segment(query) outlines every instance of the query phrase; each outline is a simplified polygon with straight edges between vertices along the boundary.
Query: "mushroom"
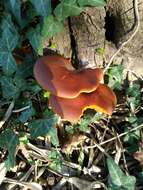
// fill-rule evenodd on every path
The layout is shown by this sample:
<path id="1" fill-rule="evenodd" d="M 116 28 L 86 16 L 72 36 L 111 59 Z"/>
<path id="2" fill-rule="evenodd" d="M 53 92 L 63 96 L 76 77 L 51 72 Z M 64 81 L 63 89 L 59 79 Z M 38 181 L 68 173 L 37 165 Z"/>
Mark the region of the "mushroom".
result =
<path id="1" fill-rule="evenodd" d="M 72 122 L 77 122 L 83 114 L 84 111 L 89 108 L 93 109 L 100 112 L 104 113 L 108 115 L 112 115 L 112 113 L 116 105 L 117 99 L 116 101 L 116 97 L 114 93 L 107 85 L 103 84 L 99 84 L 99 85 L 95 91 L 88 93 L 82 93 L 77 96 L 77 97 L 70 99 L 58 97 L 52 94 L 51 95 L 49 99 L 49 104 L 54 111 L 56 113 L 60 115 L 62 119 Z"/>
<path id="2" fill-rule="evenodd" d="M 76 97 L 81 93 L 86 92 L 84 93 L 89 93 L 96 90 L 99 85 L 99 84 L 103 79 L 103 70 L 99 68 L 93 69 L 87 68 L 89 69 L 79 70 L 75 70 L 72 66 L 69 60 L 64 58 L 64 57 L 56 55 L 47 55 L 49 56 L 44 56 L 38 59 L 34 67 L 34 73 L 35 77 L 38 82 L 42 87 L 44 89 L 51 92 L 51 94 L 52 94 L 59 97 L 67 98 L 71 99 Z"/>

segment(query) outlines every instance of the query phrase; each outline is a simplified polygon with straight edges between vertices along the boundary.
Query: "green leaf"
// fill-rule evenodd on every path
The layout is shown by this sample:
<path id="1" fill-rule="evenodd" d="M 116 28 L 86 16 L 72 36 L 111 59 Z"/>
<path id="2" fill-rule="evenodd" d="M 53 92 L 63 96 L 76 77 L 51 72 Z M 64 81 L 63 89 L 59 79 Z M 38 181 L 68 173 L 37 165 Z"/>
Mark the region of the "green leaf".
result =
<path id="1" fill-rule="evenodd" d="M 22 134 L 19 138 L 20 143 L 22 143 L 26 145 L 30 142 L 29 141 L 27 134 L 23 133 L 25 134 Z"/>
<path id="2" fill-rule="evenodd" d="M 105 48 L 101 48 L 103 47 L 99 48 L 98 47 L 97 51 L 100 56 L 103 57 L 105 53 Z"/>
<path id="3" fill-rule="evenodd" d="M 124 69 L 123 65 L 119 64 L 121 65 L 116 65 L 112 67 L 108 70 L 107 74 L 109 78 L 109 80 L 108 84 L 111 88 L 119 90 L 121 90 L 122 85 L 123 81 L 123 69 Z"/>
<path id="4" fill-rule="evenodd" d="M 114 161 L 113 159 L 109 158 L 107 160 L 107 165 L 108 167 L 110 180 L 109 185 L 111 189 L 122 190 L 120 189 L 133 190 L 135 189 L 135 186 L 136 180 L 134 176 L 129 176 L 125 175 L 119 167 Z"/>
<path id="5" fill-rule="evenodd" d="M 42 16 L 47 16 L 51 14 L 51 9 L 52 11 L 51 6 L 51 0 L 30 0 L 30 1 L 34 6 L 38 14 Z"/>
<path id="6" fill-rule="evenodd" d="M 22 112 L 19 117 L 18 120 L 23 123 L 27 122 L 28 120 L 32 118 L 33 115 L 34 117 L 35 113 L 35 109 L 33 107 L 31 101 L 28 106 L 27 104 L 28 107 L 29 105 L 29 108 L 23 111 Z"/>
<path id="7" fill-rule="evenodd" d="M 51 116 L 47 119 L 39 119 L 34 121 L 30 123 L 29 124 L 30 133 L 32 138 L 35 138 L 39 136 L 44 136 L 49 135 L 49 133 L 52 127 L 56 127 L 55 126 L 57 122 L 57 117 L 54 115 Z"/>
<path id="8" fill-rule="evenodd" d="M 56 19 L 54 16 L 50 15 L 50 16 L 44 18 L 44 21 L 42 31 L 41 33 L 43 38 L 50 38 L 52 37 L 63 30 L 63 24 L 57 20 Z"/>
<path id="9" fill-rule="evenodd" d="M 15 163 L 15 154 L 16 148 L 19 143 L 18 136 L 10 129 L 6 130 L 0 135 L 0 147 L 2 148 L 6 148 L 8 151 L 8 157 L 6 161 L 6 165 L 8 170 L 13 167 L 14 167 Z"/>
<path id="10" fill-rule="evenodd" d="M 18 43 L 19 38 L 18 35 L 15 34 L 11 32 L 8 28 L 4 28 L 4 30 L 2 34 L 1 42 L 0 46 L 0 50 L 3 52 L 9 51 L 10 52 L 15 48 Z"/>
<path id="11" fill-rule="evenodd" d="M 78 157 L 78 162 L 80 166 L 83 166 L 83 164 L 85 156 L 82 150 L 80 150 L 80 153 Z"/>
<path id="12" fill-rule="evenodd" d="M 5 31 L 5 29 L 9 30 L 12 34 L 17 36 L 18 34 L 18 33 L 14 24 L 12 21 L 11 16 L 10 14 L 5 14 L 4 13 L 3 18 L 1 25 L 2 31 Z"/>
<path id="13" fill-rule="evenodd" d="M 31 27 L 31 21 L 34 21 L 37 15 L 36 9 L 34 7 L 30 2 L 31 1 L 25 1 L 27 2 L 23 5 L 25 5 L 24 16 L 23 18 L 22 16 L 22 22 L 21 29 L 26 28 L 24 27 L 29 28 L 30 25 Z"/>
<path id="14" fill-rule="evenodd" d="M 44 98 L 48 98 L 48 100 L 51 94 L 51 92 L 47 91 L 46 90 L 43 94 L 43 95 Z"/>
<path id="15" fill-rule="evenodd" d="M 77 132 L 78 131 L 87 132 L 85 133 L 90 133 L 90 129 L 89 125 L 96 123 L 98 120 L 102 119 L 103 115 L 99 113 L 93 113 L 95 112 L 91 113 L 90 111 L 85 113 L 84 114 L 84 115 L 80 120 L 78 124 L 70 125 L 65 125 L 65 131 L 66 129 L 67 133 L 72 134 Z"/>
<path id="16" fill-rule="evenodd" d="M 15 86 L 20 90 L 18 91 L 23 91 L 27 89 L 28 85 L 25 79 L 19 76 L 17 76 L 15 75 L 13 79 Z"/>
<path id="17" fill-rule="evenodd" d="M 51 38 L 52 37 L 63 30 L 64 26 L 63 28 L 63 23 L 59 22 L 54 16 L 50 15 L 51 16 L 44 17 L 43 22 L 42 30 L 40 26 L 41 25 L 36 25 L 38 26 L 34 29 L 30 29 L 27 33 L 27 37 L 29 40 L 32 46 L 39 55 L 42 55 L 43 53 L 44 43 L 47 38 Z"/>
<path id="18" fill-rule="evenodd" d="M 51 143 L 55 146 L 59 146 L 59 141 L 57 132 L 57 128 L 55 127 L 51 127 L 51 128 L 48 134 L 50 137 Z"/>
<path id="19" fill-rule="evenodd" d="M 73 133 L 77 132 L 77 128 L 80 126 L 77 125 L 65 125 L 65 131 L 69 134 L 75 134 Z"/>
<path id="20" fill-rule="evenodd" d="M 124 125 L 126 126 L 125 127 L 125 132 L 128 132 L 126 136 L 125 134 L 124 141 L 125 142 L 129 145 L 128 146 L 127 148 L 130 153 L 136 152 L 138 149 L 138 142 L 140 138 L 140 130 L 136 130 L 131 132 L 128 131 L 132 128 L 138 127 L 136 126 L 138 126 L 143 123 L 143 119 L 142 117 L 130 116 L 131 117 L 127 117 L 126 120 L 129 124 Z M 125 125 L 127 125 L 129 125 L 131 128 L 128 128 L 128 126 Z"/>
<path id="21" fill-rule="evenodd" d="M 17 45 L 19 40 L 19 36 L 11 20 L 11 17 L 8 15 L 4 15 L 7 16 L 7 17 L 2 20 L 2 35 L 0 39 L 0 50 L 1 54 L 0 59 L 0 66 L 2 67 L 4 74 L 9 75 L 13 74 L 16 71 L 17 67 L 15 60 L 11 53 L 13 50 Z"/>
<path id="22" fill-rule="evenodd" d="M 42 44 L 43 41 L 41 33 L 41 30 L 39 25 L 37 25 L 37 26 L 34 30 L 33 28 L 28 31 L 27 33 L 27 37 L 29 40 L 34 50 L 40 55 L 43 53 L 43 42 Z"/>
<path id="23" fill-rule="evenodd" d="M 141 97 L 141 88 L 139 84 L 133 83 L 132 83 L 127 90 L 126 94 L 127 96 L 127 102 L 129 106 L 133 113 L 134 111 L 135 113 L 135 109 L 140 105 Z"/>
<path id="24" fill-rule="evenodd" d="M 40 92 L 41 91 L 41 87 L 36 83 L 37 82 L 33 80 L 31 84 L 28 86 L 27 85 L 27 90 L 31 92 L 31 96 L 33 96 Z"/>
<path id="25" fill-rule="evenodd" d="M 63 30 L 63 23 L 59 22 L 54 16 L 50 15 L 51 16 L 44 17 L 42 30 L 41 31 L 41 36 L 39 36 L 37 37 L 38 42 L 35 42 L 36 39 L 36 36 L 32 38 L 30 35 L 29 38 L 33 47 L 37 50 L 39 55 L 42 55 L 43 53 L 43 51 L 44 43 L 47 38 L 51 38 L 52 37 Z"/>
<path id="26" fill-rule="evenodd" d="M 19 0 L 6 0 L 4 1 L 5 5 L 5 8 L 11 11 L 13 15 L 14 15 L 16 20 L 17 20 L 20 25 L 21 21 L 21 1 Z"/>
<path id="27" fill-rule="evenodd" d="M 16 98 L 18 97 L 20 92 L 19 90 L 20 89 L 16 87 L 12 78 L 4 76 L 3 75 L 0 79 L 2 90 L 3 97 L 7 99 Z"/>
<path id="28" fill-rule="evenodd" d="M 78 2 L 81 7 L 84 6 L 94 6 L 98 7 L 101 6 L 105 6 L 106 5 L 106 1 L 104 0 L 78 0 Z"/>
<path id="29" fill-rule="evenodd" d="M 98 113 L 94 114 L 90 113 L 86 113 L 88 114 L 85 114 L 83 118 L 80 119 L 80 124 L 79 122 L 80 125 L 78 127 L 79 130 L 83 132 L 90 132 L 90 127 L 88 126 L 92 123 L 95 123 L 103 117 L 102 114 Z"/>
<path id="30" fill-rule="evenodd" d="M 55 8 L 54 13 L 57 18 L 57 19 L 61 21 L 70 16 L 75 16 L 80 14 L 83 10 L 83 8 L 79 7 L 76 0 L 68 1 L 70 0 L 62 0 L 60 4 Z"/>
<path id="31" fill-rule="evenodd" d="M 11 53 L 12 52 L 4 51 L 5 50 L 1 51 L 0 64 L 4 73 L 4 74 L 9 76 L 11 75 L 16 71 L 17 67 L 15 60 Z"/>
<path id="32" fill-rule="evenodd" d="M 54 151 L 54 150 L 50 152 L 48 156 L 49 156 L 50 162 L 49 163 L 49 167 L 54 170 L 57 171 L 61 172 L 62 167 L 62 163 L 61 156 L 58 151 Z"/>
<path id="33" fill-rule="evenodd" d="M 23 62 L 21 63 L 23 64 L 18 65 L 18 67 L 16 71 L 16 76 L 19 76 L 25 78 L 31 76 L 31 75 L 33 72 L 33 65 L 35 61 L 34 60 L 33 55 L 29 54 L 31 55 L 26 55 Z"/>
<path id="34" fill-rule="evenodd" d="M 137 183 L 142 185 L 143 179 L 143 168 L 141 171 L 137 173 Z"/>

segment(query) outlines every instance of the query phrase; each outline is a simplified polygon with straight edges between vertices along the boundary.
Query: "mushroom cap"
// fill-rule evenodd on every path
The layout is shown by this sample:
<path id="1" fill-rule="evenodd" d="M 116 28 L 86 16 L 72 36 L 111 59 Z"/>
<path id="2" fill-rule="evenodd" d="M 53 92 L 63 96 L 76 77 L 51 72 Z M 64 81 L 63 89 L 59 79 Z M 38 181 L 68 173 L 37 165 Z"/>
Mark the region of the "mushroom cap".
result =
<path id="1" fill-rule="evenodd" d="M 56 96 L 62 97 L 65 98 L 73 98 L 79 95 L 80 93 L 85 92 L 87 93 L 96 90 L 99 84 L 99 82 L 103 80 L 103 70 L 99 68 L 93 69 L 88 69 L 90 68 L 78 71 L 80 70 L 75 70 L 72 66 L 69 60 L 57 55 L 47 55 L 49 56 L 44 56 L 38 59 L 34 67 L 34 73 L 35 77 L 38 82 L 42 87 L 44 89 L 49 91 Z"/>
<path id="2" fill-rule="evenodd" d="M 61 118 L 71 122 L 77 122 L 83 114 L 84 111 L 89 108 L 92 109 L 96 110 L 96 111 L 104 113 L 108 115 L 112 115 L 112 113 L 114 110 L 117 102 L 116 97 L 116 96 L 112 90 L 107 86 L 104 84 L 100 84 L 96 90 L 90 93 L 82 93 L 78 96 L 72 99 L 68 99 L 55 96 L 56 95 L 51 95 L 49 99 L 49 104 L 55 113 L 56 113 L 61 116 Z"/>

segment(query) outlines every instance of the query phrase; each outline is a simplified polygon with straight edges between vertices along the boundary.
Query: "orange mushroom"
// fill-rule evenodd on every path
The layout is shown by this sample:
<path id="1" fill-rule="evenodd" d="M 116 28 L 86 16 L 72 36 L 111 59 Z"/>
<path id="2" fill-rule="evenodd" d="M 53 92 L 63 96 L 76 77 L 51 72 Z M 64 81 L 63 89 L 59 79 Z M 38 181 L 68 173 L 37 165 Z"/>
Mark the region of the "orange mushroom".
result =
<path id="1" fill-rule="evenodd" d="M 103 70 L 99 68 L 93 69 L 87 68 L 89 69 L 79 70 L 75 70 L 71 65 L 69 60 L 57 55 L 47 55 L 49 56 L 44 56 L 38 59 L 34 67 L 34 74 L 36 79 L 43 89 L 50 91 L 53 95 L 60 97 L 67 98 L 71 98 L 69 99 L 76 97 L 81 93 L 85 92 L 88 93 L 93 91 L 96 90 L 99 85 L 99 84 L 103 79 Z"/>
<path id="2" fill-rule="evenodd" d="M 58 114 L 64 119 L 71 122 L 77 122 L 83 114 L 84 111 L 89 108 L 93 109 L 100 112 L 104 113 L 108 115 L 111 115 L 116 105 L 116 97 L 114 93 L 109 87 L 104 84 L 100 84 L 95 91 L 88 93 L 82 93 L 76 97 L 72 99 L 62 98 L 51 94 L 50 98 L 49 99 L 49 104 L 54 111 L 54 112 Z"/>

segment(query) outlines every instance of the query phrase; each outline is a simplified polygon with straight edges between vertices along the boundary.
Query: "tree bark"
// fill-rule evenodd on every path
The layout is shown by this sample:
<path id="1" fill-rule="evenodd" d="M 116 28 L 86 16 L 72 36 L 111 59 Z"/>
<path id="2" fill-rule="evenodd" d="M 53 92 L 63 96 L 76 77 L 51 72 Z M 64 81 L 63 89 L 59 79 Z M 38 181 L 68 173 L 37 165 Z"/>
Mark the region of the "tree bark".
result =
<path id="1" fill-rule="evenodd" d="M 102 67 L 104 68 L 109 61 L 112 56 L 117 50 L 120 44 L 124 41 L 128 39 L 132 33 L 135 25 L 135 17 L 133 0 L 108 0 L 108 4 L 105 8 L 101 8 L 91 7 L 85 9 L 85 11 L 78 16 L 67 19 L 65 23 L 65 30 L 60 34 L 53 38 L 56 44 L 56 51 L 67 58 L 72 58 L 76 67 Z M 143 0 L 140 0 L 138 5 L 139 9 L 140 19 L 140 26 L 139 30 L 136 35 L 121 51 L 115 58 L 113 61 L 113 64 L 123 64 L 127 70 L 131 70 L 137 74 L 137 75 L 141 76 L 143 72 Z"/>

